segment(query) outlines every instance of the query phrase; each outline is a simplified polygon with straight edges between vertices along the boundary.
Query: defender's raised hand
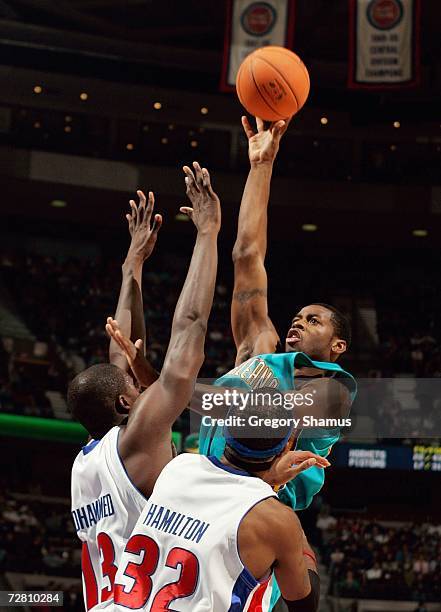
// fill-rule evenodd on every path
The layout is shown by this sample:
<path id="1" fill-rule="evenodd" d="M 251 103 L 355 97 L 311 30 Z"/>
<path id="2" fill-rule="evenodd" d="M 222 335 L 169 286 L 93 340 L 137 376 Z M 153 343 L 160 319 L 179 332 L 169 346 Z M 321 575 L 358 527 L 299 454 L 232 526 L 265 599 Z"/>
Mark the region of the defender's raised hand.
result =
<path id="1" fill-rule="evenodd" d="M 105 329 L 110 338 L 117 344 L 127 360 L 131 370 L 141 387 L 147 387 L 159 377 L 144 355 L 144 344 L 142 339 L 137 339 L 134 343 L 122 331 L 117 321 L 111 317 L 108 317 Z"/>
<path id="2" fill-rule="evenodd" d="M 313 453 L 309 451 L 290 451 L 282 456 L 280 460 L 275 462 L 265 477 L 265 481 L 272 486 L 278 487 L 287 483 L 295 478 L 304 471 L 315 465 L 320 468 L 326 468 L 330 466 L 329 461 L 325 458 Z"/>
<path id="3" fill-rule="evenodd" d="M 148 202 L 146 202 L 146 195 L 140 190 L 138 190 L 139 204 L 137 205 L 134 200 L 130 200 L 131 214 L 126 215 L 128 222 L 129 230 L 131 237 L 131 242 L 129 250 L 129 255 L 143 262 L 150 256 L 156 243 L 159 230 L 162 224 L 162 216 L 159 214 L 154 215 L 153 225 L 151 225 L 151 220 L 155 202 L 153 192 L 149 192 L 148 197 Z"/>
<path id="4" fill-rule="evenodd" d="M 193 162 L 194 173 L 188 166 L 184 166 L 183 170 L 185 174 L 186 192 L 193 207 L 184 206 L 180 208 L 181 212 L 188 215 L 197 227 L 199 233 L 219 232 L 221 220 L 220 204 L 219 199 L 213 190 L 211 184 L 209 172 L 206 168 L 201 168 L 198 162 Z"/>
<path id="5" fill-rule="evenodd" d="M 269 163 L 273 163 L 279 149 L 280 140 L 289 125 L 291 118 L 271 123 L 268 129 L 265 129 L 264 122 L 261 118 L 256 118 L 257 133 L 254 131 L 247 117 L 242 115 L 242 125 L 248 140 L 249 146 L 249 158 L 251 164 Z"/>

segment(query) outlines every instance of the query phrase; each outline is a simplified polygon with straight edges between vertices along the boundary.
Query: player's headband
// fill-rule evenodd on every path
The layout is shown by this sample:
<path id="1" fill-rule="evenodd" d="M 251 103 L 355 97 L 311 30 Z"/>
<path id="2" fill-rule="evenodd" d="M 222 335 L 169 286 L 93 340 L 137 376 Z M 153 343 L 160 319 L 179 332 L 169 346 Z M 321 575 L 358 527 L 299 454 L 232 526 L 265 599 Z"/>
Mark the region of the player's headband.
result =
<path id="1" fill-rule="evenodd" d="M 224 427 L 224 436 L 227 444 L 238 453 L 242 456 L 253 458 L 262 458 L 262 459 L 274 456 L 278 454 L 283 450 L 292 434 L 294 426 L 291 427 L 285 437 L 273 447 L 266 449 L 251 449 L 238 442 L 230 433 L 226 424 Z"/>

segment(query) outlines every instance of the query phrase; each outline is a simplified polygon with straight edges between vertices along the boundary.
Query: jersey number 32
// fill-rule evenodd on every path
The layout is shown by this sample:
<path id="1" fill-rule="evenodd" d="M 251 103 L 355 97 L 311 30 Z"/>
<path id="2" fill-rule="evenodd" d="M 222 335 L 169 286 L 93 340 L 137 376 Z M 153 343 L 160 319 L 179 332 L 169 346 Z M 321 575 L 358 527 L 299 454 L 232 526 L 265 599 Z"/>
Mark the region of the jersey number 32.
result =
<path id="1" fill-rule="evenodd" d="M 199 561 L 193 553 L 178 546 L 170 550 L 164 563 L 167 567 L 178 570 L 180 567 L 180 573 L 177 580 L 164 586 L 152 597 L 153 583 L 152 578 L 157 569 L 159 558 L 159 548 L 157 544 L 152 538 L 145 535 L 133 535 L 129 540 L 125 548 L 125 552 L 139 555 L 141 560 L 137 562 L 128 562 L 123 574 L 134 581 L 130 589 L 121 584 L 115 584 L 115 577 L 118 569 L 115 563 L 115 554 L 112 540 L 106 533 L 102 532 L 97 536 L 97 543 L 102 558 L 101 567 L 103 577 L 107 576 L 111 586 L 102 589 L 100 601 L 104 602 L 113 596 L 115 604 L 119 604 L 133 610 L 145 609 L 151 612 L 160 612 L 169 609 L 169 604 L 175 600 L 193 595 L 197 585 L 199 572 Z M 87 611 L 99 602 L 98 586 L 94 573 L 87 544 L 83 542 L 82 563 Z M 152 596 L 151 604 L 147 607 L 147 603 Z"/>

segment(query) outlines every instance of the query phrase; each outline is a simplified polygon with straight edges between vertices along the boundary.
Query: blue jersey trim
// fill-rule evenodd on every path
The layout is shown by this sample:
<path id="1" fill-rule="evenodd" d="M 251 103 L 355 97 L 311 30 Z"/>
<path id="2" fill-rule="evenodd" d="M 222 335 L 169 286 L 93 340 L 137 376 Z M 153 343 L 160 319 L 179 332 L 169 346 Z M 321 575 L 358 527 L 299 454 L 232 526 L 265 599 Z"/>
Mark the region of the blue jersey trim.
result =
<path id="1" fill-rule="evenodd" d="M 234 584 L 231 596 L 231 604 L 227 612 L 241 612 L 250 594 L 259 583 L 249 572 L 245 567 Z"/>
<path id="2" fill-rule="evenodd" d="M 86 455 L 90 453 L 99 443 L 102 440 L 98 439 L 97 440 L 93 440 L 91 441 L 86 445 L 82 447 L 82 451 L 84 455 Z"/>
<path id="3" fill-rule="evenodd" d="M 221 469 L 230 473 L 237 475 L 245 476 L 250 477 L 254 477 L 253 475 L 243 470 L 242 470 L 228 466 L 222 463 L 218 458 L 213 455 L 207 457 L 211 462 L 212 464 Z"/>
<path id="4" fill-rule="evenodd" d="M 237 528 L 236 537 L 236 549 L 238 557 L 243 567 L 243 569 L 236 582 L 233 588 L 232 594 L 231 605 L 228 612 L 241 612 L 250 594 L 254 589 L 255 587 L 260 585 L 268 579 L 270 574 L 268 575 L 260 581 L 255 578 L 244 564 L 240 555 L 238 544 L 238 534 L 241 523 L 247 514 L 257 505 L 265 500 L 273 497 L 277 499 L 276 493 L 260 500 L 251 506 L 245 513 L 240 520 Z"/>

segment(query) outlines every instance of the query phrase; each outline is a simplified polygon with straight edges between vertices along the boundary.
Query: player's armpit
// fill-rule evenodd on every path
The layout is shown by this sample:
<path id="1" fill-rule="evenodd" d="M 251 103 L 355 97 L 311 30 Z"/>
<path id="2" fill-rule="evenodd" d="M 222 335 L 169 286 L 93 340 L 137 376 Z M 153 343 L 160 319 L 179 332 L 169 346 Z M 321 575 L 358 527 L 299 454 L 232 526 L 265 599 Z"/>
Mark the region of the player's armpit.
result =
<path id="1" fill-rule="evenodd" d="M 252 357 L 256 355 L 271 353 L 275 352 L 279 341 L 279 337 L 270 319 L 268 319 L 266 328 L 259 330 L 255 325 L 255 333 L 253 333 L 253 329 L 251 328 L 250 336 L 246 337 L 242 343 L 238 347 L 235 364 L 237 366 L 243 363 Z"/>
<path id="2" fill-rule="evenodd" d="M 313 398 L 313 404 L 296 407 L 296 413 L 299 417 L 308 416 L 313 416 L 317 418 L 344 418 L 348 416 L 352 403 L 350 392 L 341 379 L 331 378 L 317 378 L 300 385 L 299 390 L 304 397 L 307 394 L 312 394 Z"/>

